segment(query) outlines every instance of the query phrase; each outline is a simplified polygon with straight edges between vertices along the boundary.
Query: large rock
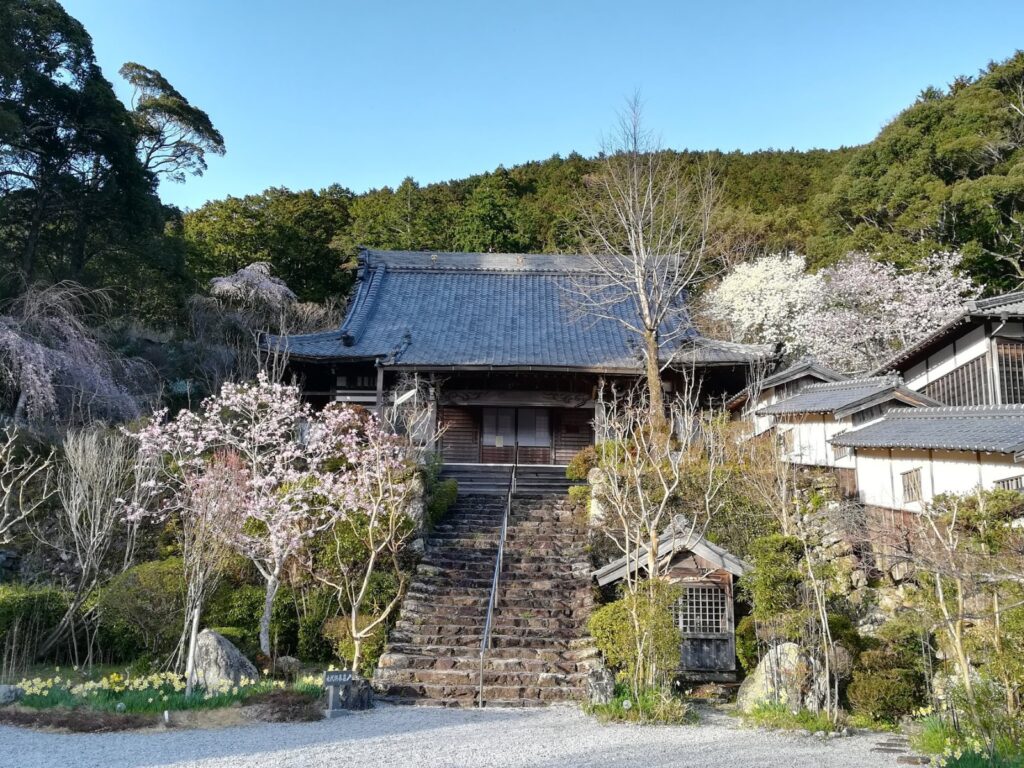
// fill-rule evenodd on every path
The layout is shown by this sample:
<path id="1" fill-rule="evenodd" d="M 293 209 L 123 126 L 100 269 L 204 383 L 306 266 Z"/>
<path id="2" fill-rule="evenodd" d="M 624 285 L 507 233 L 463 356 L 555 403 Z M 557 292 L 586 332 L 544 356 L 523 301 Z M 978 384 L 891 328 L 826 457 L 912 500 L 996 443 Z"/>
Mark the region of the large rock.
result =
<path id="1" fill-rule="evenodd" d="M 810 667 L 796 643 L 787 642 L 771 647 L 754 670 L 744 679 L 737 694 L 737 708 L 743 712 L 750 712 L 759 705 L 766 703 L 777 703 L 785 705 L 795 712 L 800 710 L 804 705 L 804 694 L 807 689 L 810 676 Z"/>
<path id="2" fill-rule="evenodd" d="M 587 675 L 587 695 L 591 704 L 600 705 L 608 704 L 614 699 L 615 691 L 615 678 L 612 672 L 603 664 L 593 666 Z"/>
<path id="3" fill-rule="evenodd" d="M 6 706 L 17 702 L 22 697 L 23 693 L 22 689 L 13 685 L 0 685 L 0 706 Z"/>
<path id="4" fill-rule="evenodd" d="M 208 691 L 229 686 L 239 685 L 245 681 L 255 681 L 259 679 L 258 669 L 231 642 L 217 632 L 207 629 L 199 633 L 196 644 L 195 659 L 196 680 Z"/>

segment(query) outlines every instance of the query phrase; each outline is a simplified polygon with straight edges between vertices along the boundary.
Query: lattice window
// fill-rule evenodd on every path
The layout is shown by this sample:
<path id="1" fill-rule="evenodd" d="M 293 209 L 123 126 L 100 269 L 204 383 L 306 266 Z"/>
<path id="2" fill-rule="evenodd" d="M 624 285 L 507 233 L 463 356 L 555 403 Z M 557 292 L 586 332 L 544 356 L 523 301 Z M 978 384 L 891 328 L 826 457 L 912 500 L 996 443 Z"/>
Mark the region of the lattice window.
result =
<path id="1" fill-rule="evenodd" d="M 921 472 L 920 468 L 901 473 L 902 485 L 902 498 L 904 503 L 917 502 L 921 501 L 922 497 Z"/>
<path id="2" fill-rule="evenodd" d="M 993 404 L 988 372 L 988 354 L 974 359 L 932 382 L 923 388 L 923 393 L 949 406 L 978 405 Z"/>
<path id="3" fill-rule="evenodd" d="M 704 634 L 722 634 L 730 631 L 727 598 L 725 590 L 716 585 L 694 585 L 685 587 L 684 595 L 677 601 L 673 611 L 675 620 L 683 635 Z"/>
<path id="4" fill-rule="evenodd" d="M 997 343 L 999 374 L 1001 394 L 1002 404 L 1024 404 L 1024 343 L 1007 341 L 1000 339 Z"/>
<path id="5" fill-rule="evenodd" d="M 995 487 L 1003 490 L 1024 491 L 1024 474 L 999 480 L 994 483 Z"/>

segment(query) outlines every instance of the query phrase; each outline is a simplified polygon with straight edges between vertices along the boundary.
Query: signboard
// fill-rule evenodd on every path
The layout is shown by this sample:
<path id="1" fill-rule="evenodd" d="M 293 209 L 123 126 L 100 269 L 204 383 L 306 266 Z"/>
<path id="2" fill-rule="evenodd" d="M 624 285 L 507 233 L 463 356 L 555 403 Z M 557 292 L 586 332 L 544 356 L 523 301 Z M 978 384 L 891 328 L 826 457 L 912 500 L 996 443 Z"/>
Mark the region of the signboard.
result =
<path id="1" fill-rule="evenodd" d="M 353 678 L 353 673 L 349 670 L 334 670 L 325 672 L 323 685 L 326 687 L 338 686 L 350 684 Z"/>

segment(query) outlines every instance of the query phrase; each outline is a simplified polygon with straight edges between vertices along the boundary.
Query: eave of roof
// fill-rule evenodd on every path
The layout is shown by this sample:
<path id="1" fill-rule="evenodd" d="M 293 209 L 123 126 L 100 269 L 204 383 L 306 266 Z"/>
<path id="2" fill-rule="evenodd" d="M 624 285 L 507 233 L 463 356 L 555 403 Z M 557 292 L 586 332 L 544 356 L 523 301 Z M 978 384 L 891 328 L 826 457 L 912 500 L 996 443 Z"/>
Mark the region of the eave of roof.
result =
<path id="1" fill-rule="evenodd" d="M 900 379 L 894 376 L 883 376 L 852 379 L 809 385 L 791 397 L 757 410 L 757 415 L 833 414 L 837 418 L 844 418 L 858 412 L 893 399 L 914 407 L 942 405 L 938 401 L 905 387 Z"/>
<path id="2" fill-rule="evenodd" d="M 765 378 L 761 383 L 761 388 L 765 389 L 790 382 L 806 376 L 811 376 L 823 382 L 843 381 L 849 378 L 847 375 L 821 365 L 812 359 L 804 359 L 796 362 L 788 367 Z"/>
<path id="3" fill-rule="evenodd" d="M 1011 454 L 1019 461 L 1024 448 L 1024 405 L 1005 405 L 1001 406 L 949 406 L 920 408 L 888 412 L 880 421 L 833 436 L 830 441 L 834 445 L 856 448 L 881 448 L 932 449 L 956 451 L 979 451 L 988 453 Z"/>
<path id="4" fill-rule="evenodd" d="M 638 374 L 643 370 L 642 356 L 624 321 L 611 315 L 628 311 L 625 300 L 612 302 L 609 316 L 588 315 L 570 303 L 565 294 L 590 286 L 604 291 L 603 281 L 585 257 L 568 255 L 387 252 L 366 249 L 361 253 L 359 284 L 340 330 L 265 339 L 265 347 L 279 347 L 297 362 L 373 362 L 379 366 L 416 370 L 540 370 Z M 677 339 L 664 347 L 663 364 L 720 367 L 746 366 L 770 357 L 775 350 L 769 345 L 747 345 L 704 339 L 688 324 Z"/>

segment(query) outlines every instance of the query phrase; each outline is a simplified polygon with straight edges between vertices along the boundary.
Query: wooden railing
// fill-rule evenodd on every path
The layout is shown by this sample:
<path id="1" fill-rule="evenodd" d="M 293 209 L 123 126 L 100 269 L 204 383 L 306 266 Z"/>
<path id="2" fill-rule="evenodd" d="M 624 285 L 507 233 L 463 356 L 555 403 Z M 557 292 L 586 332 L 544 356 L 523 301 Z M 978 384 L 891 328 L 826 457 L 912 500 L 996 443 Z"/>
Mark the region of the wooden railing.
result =
<path id="1" fill-rule="evenodd" d="M 506 497 L 506 503 L 502 518 L 497 551 L 486 617 L 479 654 L 479 684 L 478 707 L 484 708 L 484 669 L 485 657 L 490 647 L 494 611 L 496 606 L 502 568 L 504 549 L 513 496 L 515 492 L 518 463 L 519 447 L 517 442 L 514 447 L 513 460 Z"/>

